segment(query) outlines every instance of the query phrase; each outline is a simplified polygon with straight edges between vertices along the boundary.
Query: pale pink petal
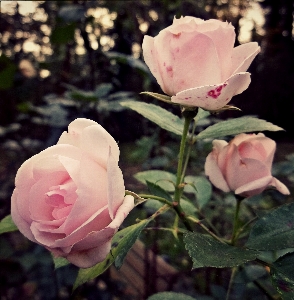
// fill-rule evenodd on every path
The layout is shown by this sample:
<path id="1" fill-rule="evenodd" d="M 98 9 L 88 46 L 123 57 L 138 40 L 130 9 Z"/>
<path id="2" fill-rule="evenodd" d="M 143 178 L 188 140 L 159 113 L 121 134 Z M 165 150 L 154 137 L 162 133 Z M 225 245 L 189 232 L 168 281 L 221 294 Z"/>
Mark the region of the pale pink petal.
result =
<path id="1" fill-rule="evenodd" d="M 173 59 L 171 64 L 162 57 L 159 61 L 163 62 L 161 66 L 162 74 L 166 74 L 166 80 L 170 80 L 173 90 L 172 96 L 184 90 L 196 87 L 222 82 L 221 66 L 216 48 L 212 39 L 205 35 L 200 33 L 194 33 L 184 32 L 178 35 L 173 35 L 168 47 L 172 54 Z"/>
<path id="2" fill-rule="evenodd" d="M 70 262 L 77 266 L 81 268 L 87 268 L 91 267 L 105 259 L 111 248 L 111 240 L 113 236 L 117 231 L 111 228 L 110 228 L 106 228 L 101 231 L 93 233 L 91 235 L 91 239 L 95 240 L 97 247 L 93 247 L 89 249 L 78 251 L 74 246 L 72 250 L 66 257 Z"/>
<path id="3" fill-rule="evenodd" d="M 62 239 L 66 236 L 65 235 L 64 233 L 54 232 L 54 228 L 52 226 L 44 224 L 37 222 L 32 222 L 31 226 L 30 227 L 32 233 L 35 239 L 39 244 L 44 245 L 47 247 L 52 247 L 52 245 L 54 245 L 56 240 Z"/>
<path id="4" fill-rule="evenodd" d="M 204 86 L 188 89 L 180 92 L 171 98 L 172 102 L 181 104 L 185 106 L 193 106 L 200 107 L 207 110 L 216 110 L 220 109 L 224 106 L 230 101 L 233 96 L 241 93 L 248 88 L 250 81 L 250 73 L 240 73 L 232 76 L 224 83 L 216 85 Z"/>
<path id="5" fill-rule="evenodd" d="M 66 171 L 67 171 L 68 175 L 76 185 L 79 181 L 80 163 L 80 161 L 72 158 L 60 155 L 58 155 L 57 158 L 58 160 Z"/>
<path id="6" fill-rule="evenodd" d="M 29 201 L 25 204 L 29 206 L 29 208 L 31 215 L 31 219 L 36 221 L 41 220 L 49 220 L 47 221 L 53 220 L 52 211 L 53 207 L 47 204 L 46 199 L 48 197 L 46 194 L 50 189 L 50 187 L 58 185 L 68 179 L 68 174 L 65 172 L 53 172 L 55 173 L 50 173 L 45 176 L 41 179 L 36 182 L 31 188 L 29 194 Z"/>
<path id="7" fill-rule="evenodd" d="M 63 132 L 57 143 L 58 144 L 67 144 L 72 145 L 78 147 L 80 147 L 80 142 L 81 144 L 80 138 L 83 131 L 86 127 L 94 125 L 98 125 L 98 123 L 89 119 L 83 118 L 78 118 L 71 122 L 68 127 L 68 132 Z"/>
<path id="8" fill-rule="evenodd" d="M 34 242 L 36 242 L 36 240 L 33 235 L 30 229 L 31 221 L 31 220 L 26 217 L 25 219 L 23 216 L 23 211 L 20 211 L 18 207 L 19 202 L 19 196 L 18 189 L 15 189 L 12 195 L 11 204 L 11 216 L 13 221 L 18 228 L 21 233 L 30 240 Z M 27 211 L 28 209 L 28 204 L 27 206 Z M 24 214 L 27 215 L 27 214 L 28 213 Z"/>
<path id="9" fill-rule="evenodd" d="M 289 195 L 290 193 L 289 189 L 280 181 L 277 179 L 273 177 L 271 183 L 270 181 L 269 186 L 273 186 L 274 187 L 281 193 L 285 195 Z"/>
<path id="10" fill-rule="evenodd" d="M 103 207 L 108 204 L 107 191 L 107 174 L 106 169 L 103 168 L 97 163 L 88 157 L 89 156 L 84 155 L 81 159 L 80 164 L 80 169 L 78 181 L 77 186 L 78 188 L 76 192 L 77 196 L 77 200 L 75 202 L 69 215 L 64 224 L 64 232 L 68 235 L 81 225 L 92 216 L 94 212 L 96 212 Z"/>
<path id="11" fill-rule="evenodd" d="M 91 158 L 103 167 L 106 168 L 107 163 L 109 154 L 109 147 L 111 147 L 111 151 L 114 159 L 117 161 L 119 160 L 119 149 L 117 144 L 111 135 L 101 126 L 97 124 L 97 125 L 85 128 L 81 137 L 81 146 L 80 146 L 83 151 L 87 152 Z"/>
<path id="12" fill-rule="evenodd" d="M 62 239 L 55 240 L 54 244 L 51 245 L 51 247 L 59 247 L 61 248 L 68 247 L 77 243 L 85 239 L 85 237 L 92 233 L 93 232 L 97 232 L 102 230 L 110 224 L 111 220 L 110 215 L 109 217 L 108 207 L 106 206 L 94 213 L 91 217 L 82 224 L 70 234 L 67 236 L 62 237 Z M 59 232 L 59 230 L 52 230 L 51 233 Z M 84 247 L 88 248 L 88 246 Z M 85 245 L 87 244 L 86 242 Z"/>
<path id="13" fill-rule="evenodd" d="M 108 185 L 108 199 L 109 213 L 111 218 L 113 219 L 119 206 L 122 204 L 124 198 L 125 190 L 123 176 L 121 171 L 118 165 L 116 160 L 113 157 L 111 152 L 110 151 L 109 156 L 107 169 Z"/>
<path id="14" fill-rule="evenodd" d="M 117 231 L 120 226 L 127 215 L 134 206 L 134 199 L 131 195 L 126 196 L 122 205 L 118 210 L 114 220 L 104 229 L 98 232 L 92 232 L 82 240 L 73 246 L 72 250 L 66 258 L 71 262 L 77 266 L 83 268 L 87 268 L 91 267 L 105 259 L 111 248 L 111 240 L 113 236 Z"/>
<path id="15" fill-rule="evenodd" d="M 111 229 L 111 231 L 115 233 L 121 225 L 126 217 L 129 213 L 134 207 L 134 197 L 129 195 L 125 196 L 123 204 L 121 205 L 116 214 L 115 218 L 108 226 L 103 229 L 99 231 L 92 231 L 86 236 L 81 240 L 74 245 L 73 251 L 75 250 L 79 251 L 84 250 L 86 250 L 90 248 L 98 247 L 102 240 L 106 238 L 104 237 L 107 232 Z"/>
<path id="16" fill-rule="evenodd" d="M 239 187 L 235 190 L 235 194 L 240 195 L 246 197 L 248 197 L 259 194 L 263 191 L 264 191 L 267 186 L 268 186 L 272 179 L 272 176 L 270 175 L 263 177 L 247 183 Z"/>
<path id="17" fill-rule="evenodd" d="M 173 53 L 166 47 L 170 47 L 171 41 L 175 36 L 165 31 L 161 31 L 154 39 L 154 47 L 152 51 L 152 55 L 157 58 L 155 58 L 158 63 L 158 73 L 153 74 L 157 80 L 161 87 L 164 92 L 169 95 L 173 95 L 175 93 L 173 83 L 173 78 L 174 74 L 173 67 L 174 62 Z M 160 80 L 157 79 L 160 78 Z"/>
<path id="18" fill-rule="evenodd" d="M 215 140 L 212 142 L 213 146 L 213 151 L 215 158 L 217 164 L 221 172 L 224 173 L 224 172 L 226 165 L 226 155 L 228 151 L 229 147 L 227 142 L 223 140 Z"/>
<path id="19" fill-rule="evenodd" d="M 163 82 L 161 76 L 158 64 L 157 56 L 157 52 L 155 48 L 154 47 L 154 38 L 147 35 L 145 35 L 143 39 L 142 47 L 144 60 L 153 75 L 156 79 L 159 85 L 161 86 L 162 90 L 164 90 Z"/>
<path id="20" fill-rule="evenodd" d="M 242 143 L 242 142 L 247 141 L 251 139 L 255 139 L 257 137 L 255 136 L 264 137 L 264 134 L 260 133 L 258 135 L 254 134 L 251 134 L 241 133 L 239 134 L 233 138 L 230 142 L 231 143 L 237 146 Z"/>
<path id="21" fill-rule="evenodd" d="M 264 163 L 270 169 L 272 165 L 274 155 L 276 147 L 276 143 L 273 140 L 266 137 L 259 137 L 255 135 L 252 138 L 245 141 L 238 146 L 239 151 L 241 156 L 245 158 L 249 158 L 256 159 Z"/>
<path id="22" fill-rule="evenodd" d="M 73 159 L 79 162 L 81 155 L 81 150 L 75 147 L 70 145 L 61 144 L 59 145 L 55 145 L 48 148 L 42 151 L 38 154 L 32 157 L 27 161 L 23 164 L 19 170 L 19 175 L 16 179 L 16 187 L 22 184 L 19 177 L 23 177 L 29 176 L 32 172 L 35 181 L 45 176 L 49 173 L 60 171 L 66 171 L 63 165 L 60 161 L 59 156 L 63 156 L 69 159 Z M 26 183 L 25 178 L 23 178 L 23 183 L 29 184 L 30 182 Z"/>
<path id="23" fill-rule="evenodd" d="M 218 21 L 217 23 L 213 22 L 214 26 L 218 26 L 216 28 L 209 31 L 205 31 L 205 34 L 210 37 L 214 44 L 217 51 L 218 57 L 220 63 L 221 75 L 221 79 L 214 82 L 222 82 L 228 78 L 233 74 L 231 73 L 232 67 L 232 62 L 231 58 L 235 40 L 235 33 L 234 28 L 232 25 L 225 22 Z M 202 29 L 201 32 L 203 32 L 203 25 L 198 29 Z M 206 21 L 207 25 L 206 26 L 210 24 L 209 21 Z"/>
<path id="24" fill-rule="evenodd" d="M 108 227 L 117 228 L 121 225 L 124 220 L 129 213 L 134 207 L 134 197 L 130 195 L 126 195 L 124 198 L 122 205 L 119 207 L 115 215 L 115 217 Z"/>
<path id="25" fill-rule="evenodd" d="M 261 162 L 257 160 L 249 158 L 243 158 L 241 159 L 238 153 L 233 153 L 228 159 L 227 167 L 225 177 L 230 189 L 234 191 L 246 184 L 252 182 L 257 181 L 262 178 L 266 177 L 271 176 L 271 170 L 265 165 Z"/>
<path id="26" fill-rule="evenodd" d="M 230 189 L 219 167 L 217 163 L 217 158 L 213 150 L 207 157 L 206 159 L 205 166 L 204 166 L 206 177 L 207 175 L 209 179 L 214 186 L 224 191 L 224 192 L 228 192 L 231 190 Z"/>
<path id="27" fill-rule="evenodd" d="M 232 54 L 232 70 L 231 74 L 234 74 L 247 71 L 249 67 L 253 60 L 260 51 L 260 48 L 256 42 L 252 42 L 244 44 L 234 48 Z"/>

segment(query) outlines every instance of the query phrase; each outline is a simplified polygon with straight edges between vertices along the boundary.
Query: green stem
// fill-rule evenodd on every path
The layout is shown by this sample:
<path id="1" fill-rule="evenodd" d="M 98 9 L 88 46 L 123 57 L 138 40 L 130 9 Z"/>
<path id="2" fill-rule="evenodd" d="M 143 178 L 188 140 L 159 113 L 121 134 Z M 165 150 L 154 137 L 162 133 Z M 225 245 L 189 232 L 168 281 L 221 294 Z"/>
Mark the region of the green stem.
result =
<path id="1" fill-rule="evenodd" d="M 177 171 L 177 176 L 175 189 L 174 200 L 177 204 L 178 202 L 179 204 L 182 193 L 184 187 L 182 184 L 183 166 L 183 162 L 184 158 L 185 148 L 187 137 L 188 132 L 190 123 L 193 118 L 189 117 L 191 116 L 186 116 L 185 119 L 182 137 L 180 147 L 178 164 Z"/>
<path id="2" fill-rule="evenodd" d="M 234 279 L 238 270 L 238 267 L 233 267 L 232 270 L 230 279 L 228 288 L 226 296 L 226 300 L 229 300 L 233 285 Z"/>
<path id="3" fill-rule="evenodd" d="M 189 216 L 186 218 L 199 226 L 207 233 L 220 242 L 224 244 L 227 242 L 219 237 L 203 224 L 202 224 L 200 220 L 192 216 Z"/>
<path id="4" fill-rule="evenodd" d="M 173 203 L 162 197 L 157 196 L 149 194 L 139 194 L 138 196 L 145 199 L 152 199 L 157 200 L 161 202 L 170 206 L 173 206 Z"/>
<path id="5" fill-rule="evenodd" d="M 192 129 L 191 136 L 189 142 L 186 156 L 185 161 L 182 172 L 181 182 L 183 182 L 185 175 L 188 164 L 190 157 L 193 145 L 193 139 L 194 133 L 196 129 L 197 124 L 194 120 L 193 128 Z"/>
<path id="6" fill-rule="evenodd" d="M 187 217 L 184 211 L 178 202 L 174 202 L 173 205 L 173 207 L 179 217 L 180 218 L 187 229 L 188 230 L 192 232 L 193 232 L 193 228 L 190 222 L 189 221 L 189 217 Z"/>
<path id="7" fill-rule="evenodd" d="M 240 207 L 242 199 L 241 199 L 237 197 L 236 200 L 236 207 L 235 211 L 233 227 L 233 231 L 230 243 L 233 245 L 234 245 L 238 236 L 237 234 L 238 230 L 239 222 L 239 217 Z"/>

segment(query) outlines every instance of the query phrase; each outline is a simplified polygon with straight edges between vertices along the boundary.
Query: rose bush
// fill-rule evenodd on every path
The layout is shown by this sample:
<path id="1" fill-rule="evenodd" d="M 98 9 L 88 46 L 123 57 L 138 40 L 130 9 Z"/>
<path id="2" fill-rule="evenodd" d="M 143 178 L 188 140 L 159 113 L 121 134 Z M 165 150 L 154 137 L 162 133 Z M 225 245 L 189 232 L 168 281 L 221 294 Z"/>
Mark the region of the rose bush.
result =
<path id="1" fill-rule="evenodd" d="M 282 183 L 271 175 L 271 168 L 276 147 L 276 143 L 272 139 L 265 137 L 263 133 L 256 134 L 243 134 L 238 135 L 228 143 L 223 140 L 213 140 L 213 151 L 207 156 L 205 164 L 205 173 L 216 187 L 226 192 L 233 191 L 237 194 L 246 197 L 252 196 L 260 193 L 271 185 L 284 194 L 289 194 L 288 188 Z"/>
<path id="2" fill-rule="evenodd" d="M 11 214 L 13 220 L 19 229 L 28 239 L 44 246 L 56 256 L 64 257 L 77 266 L 84 268 L 90 267 L 105 259 L 110 250 L 112 238 L 127 215 L 134 206 L 134 200 L 132 196 L 124 196 L 125 190 L 122 173 L 118 165 L 119 153 L 118 145 L 105 129 L 95 122 L 87 119 L 77 119 L 69 124 L 68 131 L 62 134 L 57 144 L 48 148 L 24 162 L 17 172 L 15 183 L 15 189 L 12 196 Z"/>
<path id="3" fill-rule="evenodd" d="M 164 92 L 168 95 L 172 96 L 171 101 L 186 106 L 195 106 L 210 110 L 218 110 L 227 104 L 233 96 L 241 93 L 247 88 L 250 82 L 250 73 L 245 72 L 248 68 L 252 61 L 259 52 L 261 48 L 254 42 L 244 44 L 234 48 L 235 36 L 234 27 L 229 23 L 212 19 L 207 21 L 197 18 L 187 16 L 179 19 L 175 18 L 172 25 L 164 29 L 154 38 L 149 36 L 145 35 L 142 46 L 144 59 L 149 68 Z"/>

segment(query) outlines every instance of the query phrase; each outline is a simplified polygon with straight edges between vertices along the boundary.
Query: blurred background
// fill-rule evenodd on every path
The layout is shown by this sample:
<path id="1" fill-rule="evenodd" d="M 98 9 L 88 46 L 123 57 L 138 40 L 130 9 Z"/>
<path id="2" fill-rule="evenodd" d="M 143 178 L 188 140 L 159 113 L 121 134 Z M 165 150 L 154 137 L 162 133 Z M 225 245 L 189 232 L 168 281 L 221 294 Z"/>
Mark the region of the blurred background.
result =
<path id="1" fill-rule="evenodd" d="M 261 47 L 261 52 L 251 65 L 252 81 L 248 90 L 232 99 L 231 104 L 241 108 L 242 112 L 228 112 L 220 114 L 218 118 L 238 117 L 244 115 L 255 115 L 282 127 L 287 131 L 271 135 L 281 144 L 278 160 L 283 160 L 288 155 L 287 161 L 277 167 L 276 172 L 285 176 L 293 184 L 294 157 L 288 154 L 294 151 L 293 143 L 294 135 L 293 117 L 294 113 L 294 45 L 293 0 L 189 0 L 77 1 L 1 1 L 0 36 L 0 219 L 10 213 L 10 197 L 14 187 L 14 178 L 17 170 L 23 161 L 45 148 L 56 143 L 61 133 L 74 118 L 81 117 L 89 118 L 98 122 L 107 129 L 119 143 L 122 153 L 121 166 L 123 170 L 127 189 L 138 191 L 138 182 L 131 176 L 140 170 L 152 168 L 174 170 L 176 166 L 177 146 L 175 138 L 157 128 L 137 114 L 122 107 L 119 102 L 130 100 L 154 101 L 138 93 L 145 91 L 162 92 L 144 63 L 142 57 L 141 45 L 145 34 L 153 36 L 172 23 L 173 18 L 188 15 L 204 19 L 215 18 L 232 23 L 236 30 L 236 45 L 252 41 L 258 42 Z M 48 253 L 39 247 L 30 244 L 17 233 L 1 236 L 0 260 L 0 291 L 5 299 L 18 299 L 21 292 L 25 299 L 67 299 L 76 270 L 72 267 L 59 271 L 55 277 L 46 280 L 39 273 L 52 272 L 52 262 Z M 202 144 L 198 150 L 204 153 L 208 151 Z M 102 299 L 112 299 L 106 292 Z M 83 295 L 87 299 L 92 299 L 84 290 Z M 197 166 L 203 168 L 203 158 Z M 54 285 L 49 293 L 43 292 Z M 161 104 L 168 109 L 175 109 Z M 18 260 L 12 257 L 18 255 Z"/>

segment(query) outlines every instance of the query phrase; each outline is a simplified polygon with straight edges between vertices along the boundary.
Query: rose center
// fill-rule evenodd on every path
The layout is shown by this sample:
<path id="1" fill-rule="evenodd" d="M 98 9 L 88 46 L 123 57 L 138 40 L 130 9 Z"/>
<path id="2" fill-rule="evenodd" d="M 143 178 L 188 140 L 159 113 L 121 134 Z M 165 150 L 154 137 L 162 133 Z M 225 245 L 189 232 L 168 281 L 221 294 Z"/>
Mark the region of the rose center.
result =
<path id="1" fill-rule="evenodd" d="M 70 212 L 74 203 L 75 203 L 77 197 L 76 192 L 76 186 L 74 182 L 70 179 L 64 183 L 60 185 L 50 187 L 48 192 L 46 194 L 46 202 L 52 209 L 52 215 L 54 219 L 61 219 L 67 216 Z"/>

